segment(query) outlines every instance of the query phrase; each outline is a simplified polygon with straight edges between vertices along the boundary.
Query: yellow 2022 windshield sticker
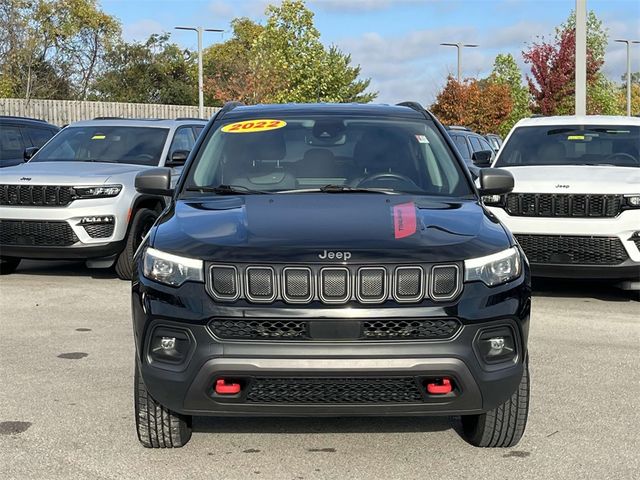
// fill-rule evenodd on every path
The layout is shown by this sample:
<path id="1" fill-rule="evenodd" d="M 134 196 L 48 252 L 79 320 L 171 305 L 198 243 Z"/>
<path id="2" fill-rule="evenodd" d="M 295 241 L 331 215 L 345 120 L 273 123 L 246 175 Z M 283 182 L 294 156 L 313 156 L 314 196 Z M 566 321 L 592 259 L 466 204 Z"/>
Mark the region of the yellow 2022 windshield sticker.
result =
<path id="1" fill-rule="evenodd" d="M 283 120 L 263 119 L 259 120 L 251 120 L 232 123 L 224 126 L 221 130 L 226 133 L 251 133 L 272 130 L 282 128 L 288 124 Z"/>

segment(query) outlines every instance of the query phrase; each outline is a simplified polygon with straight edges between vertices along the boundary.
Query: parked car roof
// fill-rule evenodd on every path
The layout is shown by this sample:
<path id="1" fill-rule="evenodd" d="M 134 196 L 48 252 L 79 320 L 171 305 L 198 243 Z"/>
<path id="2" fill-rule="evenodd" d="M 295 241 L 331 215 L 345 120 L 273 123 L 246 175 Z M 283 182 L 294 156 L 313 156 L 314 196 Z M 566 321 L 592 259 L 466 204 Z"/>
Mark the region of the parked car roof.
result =
<path id="1" fill-rule="evenodd" d="M 588 115 L 573 115 L 569 116 L 545 116 L 530 118 L 521 119 L 515 126 L 517 127 L 526 126 L 540 126 L 563 125 L 589 124 L 592 125 L 640 125 L 640 118 L 625 116 Z"/>
<path id="2" fill-rule="evenodd" d="M 108 117 L 104 117 L 96 119 L 80 121 L 69 124 L 69 127 L 76 127 L 102 125 L 105 126 L 120 126 L 124 125 L 138 127 L 145 127 L 168 128 L 178 125 L 199 123 L 201 124 L 205 124 L 207 120 L 193 119 L 181 119 L 177 120 L 171 119 L 135 119 Z"/>

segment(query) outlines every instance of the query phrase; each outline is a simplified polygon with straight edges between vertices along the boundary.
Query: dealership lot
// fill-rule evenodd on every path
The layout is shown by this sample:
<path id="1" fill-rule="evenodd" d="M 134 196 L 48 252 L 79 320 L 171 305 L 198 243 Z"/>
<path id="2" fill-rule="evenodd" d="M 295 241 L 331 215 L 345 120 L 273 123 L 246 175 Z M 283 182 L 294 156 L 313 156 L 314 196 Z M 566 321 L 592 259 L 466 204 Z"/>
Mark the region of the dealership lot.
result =
<path id="1" fill-rule="evenodd" d="M 640 393 L 640 304 L 614 288 L 559 281 L 536 283 L 530 341 L 532 377 L 532 408 L 527 431 L 519 446 L 509 450 L 480 450 L 463 443 L 445 418 L 267 419 L 194 419 L 194 439 L 183 449 L 155 451 L 142 448 L 135 437 L 132 394 L 133 346 L 129 308 L 129 284 L 104 271 L 86 269 L 82 264 L 25 262 L 16 274 L 0 278 L 0 378 L 0 470 L 3 478 L 214 478 L 218 479 L 471 478 L 505 477 L 524 478 L 637 478 L 640 465 L 639 397 Z"/>

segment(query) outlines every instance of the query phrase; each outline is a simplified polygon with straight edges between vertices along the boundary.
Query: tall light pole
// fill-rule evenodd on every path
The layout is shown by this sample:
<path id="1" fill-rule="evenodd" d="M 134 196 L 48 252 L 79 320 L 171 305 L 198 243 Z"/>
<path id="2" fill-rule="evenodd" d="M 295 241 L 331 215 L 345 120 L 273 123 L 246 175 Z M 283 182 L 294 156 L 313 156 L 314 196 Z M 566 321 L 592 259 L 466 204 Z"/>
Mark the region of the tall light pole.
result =
<path id="1" fill-rule="evenodd" d="M 465 44 L 461 42 L 455 43 L 441 43 L 440 45 L 444 46 L 448 46 L 457 47 L 457 80 L 460 84 L 461 80 L 461 66 L 462 48 L 467 47 L 474 48 L 479 46 L 476 44 Z"/>
<path id="2" fill-rule="evenodd" d="M 196 31 L 198 38 L 198 82 L 199 104 L 199 117 L 204 119 L 204 107 L 203 84 L 203 76 L 202 53 L 202 36 L 204 31 L 213 32 L 223 32 L 223 30 L 217 29 L 209 29 L 201 27 L 190 27 L 178 26 L 174 29 Z"/>
<path id="3" fill-rule="evenodd" d="M 576 0 L 575 19 L 575 111 L 575 115 L 586 115 L 586 0 Z"/>
<path id="4" fill-rule="evenodd" d="M 627 106 L 627 116 L 631 116 L 631 59 L 630 50 L 631 44 L 640 44 L 640 41 L 634 40 L 623 39 L 619 39 L 614 41 L 627 44 L 626 45 L 627 60 L 626 83 L 627 83 L 626 87 L 627 99 L 626 98 Z"/>

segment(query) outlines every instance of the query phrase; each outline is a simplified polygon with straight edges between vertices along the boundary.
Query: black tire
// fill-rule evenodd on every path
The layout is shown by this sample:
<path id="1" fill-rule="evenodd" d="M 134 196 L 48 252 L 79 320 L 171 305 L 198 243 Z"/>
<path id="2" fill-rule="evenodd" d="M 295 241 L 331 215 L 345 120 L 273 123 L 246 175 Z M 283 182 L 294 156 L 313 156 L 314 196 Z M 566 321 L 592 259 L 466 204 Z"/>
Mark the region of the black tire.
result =
<path id="1" fill-rule="evenodd" d="M 530 392 L 530 386 L 528 365 L 526 361 L 523 375 L 518 388 L 511 398 L 497 408 L 480 415 L 461 416 L 462 426 L 461 436 L 469 443 L 478 447 L 514 447 L 523 436 L 527 423 Z"/>
<path id="2" fill-rule="evenodd" d="M 0 257 L 0 275 L 7 275 L 15 272 L 21 262 L 21 258 L 7 257 Z"/>
<path id="3" fill-rule="evenodd" d="M 134 266 L 133 261 L 133 256 L 144 237 L 158 217 L 158 213 L 152 209 L 142 208 L 135 212 L 133 219 L 130 226 L 126 241 L 125 247 L 118 257 L 115 266 L 116 273 L 121 280 L 131 280 Z"/>
<path id="4" fill-rule="evenodd" d="M 152 398 L 149 394 L 136 366 L 134 383 L 135 413 L 137 435 L 140 442 L 145 448 L 176 448 L 184 446 L 190 440 L 192 432 L 190 416 L 181 415 L 166 408 Z"/>

